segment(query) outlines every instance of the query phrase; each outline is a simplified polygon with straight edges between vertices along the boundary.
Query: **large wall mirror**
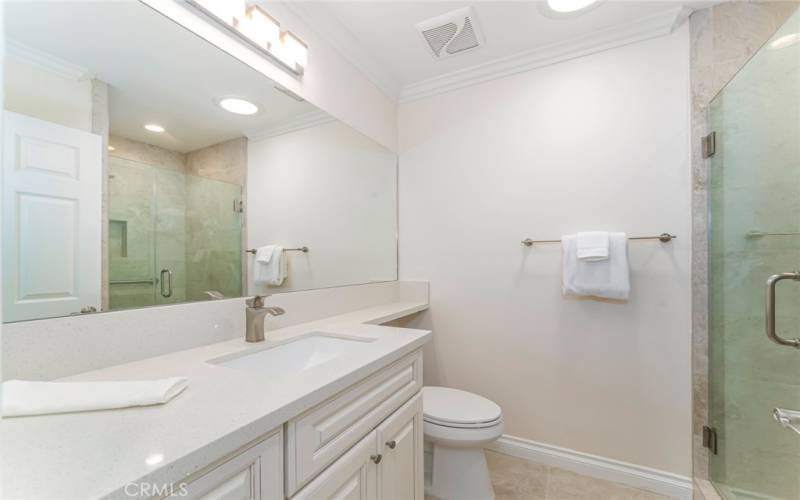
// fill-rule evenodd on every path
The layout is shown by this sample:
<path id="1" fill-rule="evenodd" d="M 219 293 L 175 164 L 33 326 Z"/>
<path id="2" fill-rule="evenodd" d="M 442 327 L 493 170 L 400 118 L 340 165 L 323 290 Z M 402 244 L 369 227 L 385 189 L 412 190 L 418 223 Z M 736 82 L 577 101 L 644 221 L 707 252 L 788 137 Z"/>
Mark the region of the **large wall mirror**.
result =
<path id="1" fill-rule="evenodd" d="M 397 279 L 396 155 L 275 84 L 269 79 L 139 2 L 38 2 L 6 3 L 5 22 L 7 52 L 4 64 L 2 265 L 4 322 L 9 322 L 225 298 L 392 280 Z"/>

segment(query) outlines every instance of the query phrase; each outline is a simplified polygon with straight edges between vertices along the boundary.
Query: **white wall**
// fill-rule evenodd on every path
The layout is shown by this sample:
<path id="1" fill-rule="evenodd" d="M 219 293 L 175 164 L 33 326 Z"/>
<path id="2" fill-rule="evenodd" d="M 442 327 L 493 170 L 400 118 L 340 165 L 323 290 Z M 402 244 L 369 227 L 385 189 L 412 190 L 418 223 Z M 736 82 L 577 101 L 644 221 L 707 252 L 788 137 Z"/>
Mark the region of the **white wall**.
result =
<path id="1" fill-rule="evenodd" d="M 271 293 L 397 279 L 397 241 L 396 154 L 337 120 L 258 141 L 248 141 L 247 206 L 248 249 L 270 244 L 278 244 L 288 247 L 309 246 L 308 254 L 289 252 L 289 277 L 279 288 L 253 284 L 252 255 L 248 254 L 250 266 L 248 290 L 251 294 Z"/>
<path id="2" fill-rule="evenodd" d="M 309 47 L 308 66 L 302 78 L 297 78 L 270 62 L 262 55 L 252 50 L 223 31 L 208 23 L 177 0 L 141 0 L 176 21 L 305 99 L 331 115 L 341 120 L 390 149 L 396 152 L 397 134 L 397 112 L 395 103 L 386 96 L 343 56 L 310 28 L 279 1 L 261 1 L 265 9 L 280 22 L 282 29 L 287 29 L 298 35 Z"/>
<path id="3" fill-rule="evenodd" d="M 4 68 L 5 109 L 69 127 L 91 132 L 92 116 L 91 79 L 78 80 L 68 78 L 51 71 L 9 57 L 5 59 Z"/>
<path id="4" fill-rule="evenodd" d="M 506 434 L 690 476 L 690 215 L 688 30 L 685 25 L 674 34 L 410 103 L 400 106 L 400 278 L 431 281 L 431 308 L 410 325 L 431 328 L 436 334 L 425 361 L 426 383 L 448 385 L 480 393 L 500 403 L 505 414 Z M 563 299 L 560 290 L 560 245 L 523 247 L 522 238 L 552 239 L 566 233 L 593 229 L 625 231 L 632 235 L 653 235 L 669 230 L 680 237 L 671 243 L 631 242 L 632 297 L 626 305 Z"/>

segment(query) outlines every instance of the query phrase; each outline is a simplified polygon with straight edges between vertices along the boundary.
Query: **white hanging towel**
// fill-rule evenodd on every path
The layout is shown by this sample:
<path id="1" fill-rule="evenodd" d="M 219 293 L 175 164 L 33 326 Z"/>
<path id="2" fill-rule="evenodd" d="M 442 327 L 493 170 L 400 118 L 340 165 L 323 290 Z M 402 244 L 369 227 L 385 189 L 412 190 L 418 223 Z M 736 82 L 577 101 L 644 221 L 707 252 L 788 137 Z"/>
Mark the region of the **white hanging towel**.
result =
<path id="1" fill-rule="evenodd" d="M 606 231 L 593 231 L 591 232 L 581 232 L 577 233 L 576 244 L 576 250 L 577 258 L 581 260 L 594 261 L 607 260 L 609 257 L 609 237 L 610 233 Z"/>
<path id="2" fill-rule="evenodd" d="M 3 383 L 2 413 L 4 417 L 10 417 L 88 411 L 163 404 L 175 397 L 187 387 L 188 381 L 184 376 L 158 380 L 132 381 L 78 382 L 51 382 L 10 380 Z"/>
<path id="3" fill-rule="evenodd" d="M 288 264 L 283 246 L 273 245 L 268 245 L 257 248 L 254 266 L 254 281 L 258 284 L 266 284 L 272 286 L 278 286 L 282 285 L 286 278 L 288 270 Z"/>
<path id="4" fill-rule="evenodd" d="M 563 294 L 567 296 L 587 296 L 619 300 L 627 300 L 630 292 L 628 252 L 628 241 L 625 233 L 609 233 L 609 255 L 607 259 L 598 261 L 582 260 L 577 258 L 577 235 L 567 235 L 562 237 L 563 266 L 562 277 Z"/>

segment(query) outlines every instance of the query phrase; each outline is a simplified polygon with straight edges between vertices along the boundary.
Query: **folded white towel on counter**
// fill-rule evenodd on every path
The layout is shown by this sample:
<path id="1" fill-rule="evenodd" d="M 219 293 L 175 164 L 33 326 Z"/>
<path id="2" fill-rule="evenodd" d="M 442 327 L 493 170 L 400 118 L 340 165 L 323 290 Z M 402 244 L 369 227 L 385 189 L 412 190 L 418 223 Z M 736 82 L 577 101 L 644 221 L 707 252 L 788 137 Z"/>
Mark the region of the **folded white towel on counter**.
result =
<path id="1" fill-rule="evenodd" d="M 609 232 L 605 231 L 594 231 L 592 232 L 581 232 L 577 233 L 576 242 L 576 248 L 577 258 L 581 260 L 596 261 L 609 259 Z"/>
<path id="2" fill-rule="evenodd" d="M 164 379 L 136 381 L 68 382 L 53 382 L 10 380 L 2 383 L 2 416 L 9 417 L 75 412 L 164 404 L 176 396 L 188 386 L 188 380 L 184 376 Z"/>
<path id="3" fill-rule="evenodd" d="M 630 291 L 628 254 L 628 241 L 625 233 L 609 233 L 609 256 L 607 260 L 593 261 L 577 259 L 577 235 L 562 236 L 563 269 L 562 274 L 562 284 L 564 296 L 588 296 L 611 299 L 622 300 L 628 299 Z"/>
<path id="4" fill-rule="evenodd" d="M 254 266 L 254 281 L 258 284 L 266 284 L 272 286 L 278 286 L 282 285 L 286 278 L 288 273 L 288 261 L 283 247 L 276 245 L 269 245 L 257 248 Z"/>

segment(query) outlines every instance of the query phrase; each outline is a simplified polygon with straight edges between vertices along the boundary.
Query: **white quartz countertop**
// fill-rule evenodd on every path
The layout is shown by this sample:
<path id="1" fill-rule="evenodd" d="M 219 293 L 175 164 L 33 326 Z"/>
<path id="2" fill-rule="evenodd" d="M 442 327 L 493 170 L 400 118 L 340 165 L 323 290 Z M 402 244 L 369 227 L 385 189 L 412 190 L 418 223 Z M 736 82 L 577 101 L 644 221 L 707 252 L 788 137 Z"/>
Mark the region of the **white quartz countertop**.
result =
<path id="1" fill-rule="evenodd" d="M 132 482 L 162 483 L 175 481 L 234 451 L 379 369 L 419 348 L 430 339 L 431 332 L 376 325 L 428 308 L 426 303 L 396 302 L 267 332 L 266 343 L 248 344 L 241 338 L 84 373 L 63 380 L 136 380 L 180 376 L 189 377 L 189 387 L 166 405 L 90 412 L 0 419 L 0 498 L 72 498 L 125 497 L 124 486 Z M 372 339 L 357 349 L 306 371 L 299 377 L 276 377 L 270 380 L 255 378 L 242 371 L 206 362 L 213 359 L 243 351 L 264 349 L 265 345 L 308 334 L 318 332 Z"/>

